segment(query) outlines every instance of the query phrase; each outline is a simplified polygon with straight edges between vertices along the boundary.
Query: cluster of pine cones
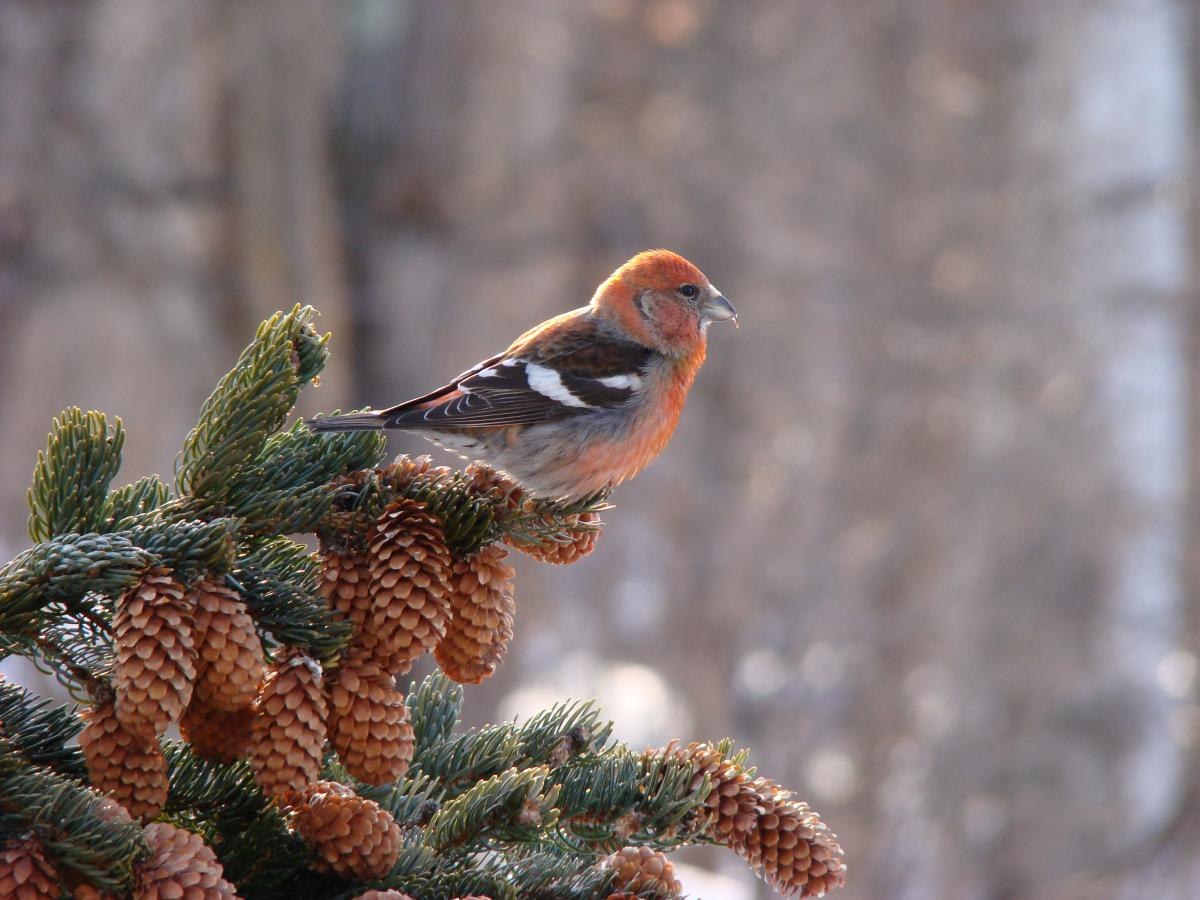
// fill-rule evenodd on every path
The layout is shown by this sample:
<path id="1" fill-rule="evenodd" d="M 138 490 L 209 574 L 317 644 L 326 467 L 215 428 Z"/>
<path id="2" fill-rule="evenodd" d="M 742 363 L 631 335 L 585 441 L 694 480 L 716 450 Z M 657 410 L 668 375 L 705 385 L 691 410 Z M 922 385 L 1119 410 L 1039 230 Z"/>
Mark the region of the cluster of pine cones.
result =
<path id="1" fill-rule="evenodd" d="M 237 897 L 235 887 L 223 878 L 222 868 L 211 848 L 198 835 L 167 823 L 155 822 L 142 827 L 151 854 L 135 866 L 135 896 L 141 900 L 167 900 L 180 897 L 198 900 L 232 900 Z M 0 849 L 0 897 L 22 900 L 59 900 L 65 888 L 75 900 L 104 900 L 106 895 L 86 883 L 64 884 L 49 852 L 35 835 Z M 322 869 L 345 872 L 348 858 L 359 864 L 373 855 L 361 842 L 374 834 L 363 812 L 353 813 L 348 806 L 321 802 L 321 796 L 349 797 L 353 792 L 341 785 L 324 783 L 309 790 L 297 816 L 301 835 L 312 829 L 341 829 L 336 842 L 327 842 L 321 856 Z M 677 897 L 682 890 L 673 866 L 663 853 L 643 847 L 626 847 L 607 858 L 603 863 L 612 870 L 612 891 L 607 900 L 630 900 L 647 893 L 663 897 Z M 354 900 L 415 900 L 401 891 L 372 889 L 359 894 Z M 457 900 L 491 900 L 480 895 L 467 895 Z M 113 803 L 113 816 L 127 816 L 123 809 Z"/>
<path id="2" fill-rule="evenodd" d="M 102 693 L 84 714 L 86 725 L 78 738 L 93 786 L 115 799 L 134 820 L 150 821 L 160 814 L 168 796 L 168 772 L 158 738 L 174 724 L 198 756 L 227 764 L 248 757 L 259 787 L 288 813 L 293 828 L 312 846 L 323 869 L 357 880 L 379 878 L 393 866 L 401 847 L 399 828 L 385 809 L 339 785 L 318 780 L 327 739 L 350 775 L 375 786 L 403 777 L 413 756 L 414 736 L 403 694 L 394 687 L 394 676 L 407 672 L 418 658 L 430 650 L 447 676 L 462 683 L 477 683 L 494 673 L 512 636 L 514 571 L 503 548 L 493 543 L 466 557 L 457 557 L 448 546 L 441 522 L 419 501 L 401 497 L 392 502 L 365 535 L 351 535 L 352 541 L 322 539 L 323 593 L 335 615 L 352 623 L 354 635 L 336 665 L 326 668 L 297 648 L 283 648 L 268 664 L 256 625 L 238 593 L 217 578 L 201 578 L 185 586 L 168 568 L 150 569 L 118 602 L 113 624 L 115 665 L 111 696 Z M 543 561 L 566 564 L 592 551 L 600 520 L 581 516 L 578 532 L 568 531 L 569 540 L 513 545 Z M 479 465 L 468 468 L 471 490 L 502 504 L 521 505 L 520 489 L 491 469 Z M 381 473 L 392 487 L 438 474 L 427 458 L 402 458 Z M 225 897 L 216 887 L 198 896 Z"/>
<path id="3" fill-rule="evenodd" d="M 142 830 L 150 855 L 136 863 L 134 872 L 135 896 L 142 900 L 155 900 L 184 897 L 217 900 L 236 897 L 235 887 L 223 878 L 222 868 L 213 851 L 199 835 L 164 822 L 154 822 L 144 826 Z M 72 877 L 62 878 L 50 854 L 39 838 L 32 834 L 23 841 L 6 846 L 0 854 L 0 896 L 22 900 L 58 900 L 65 892 L 75 900 L 107 900 L 112 896 Z M 110 818 L 129 821 L 129 815 L 122 807 L 110 801 L 107 812 Z"/>

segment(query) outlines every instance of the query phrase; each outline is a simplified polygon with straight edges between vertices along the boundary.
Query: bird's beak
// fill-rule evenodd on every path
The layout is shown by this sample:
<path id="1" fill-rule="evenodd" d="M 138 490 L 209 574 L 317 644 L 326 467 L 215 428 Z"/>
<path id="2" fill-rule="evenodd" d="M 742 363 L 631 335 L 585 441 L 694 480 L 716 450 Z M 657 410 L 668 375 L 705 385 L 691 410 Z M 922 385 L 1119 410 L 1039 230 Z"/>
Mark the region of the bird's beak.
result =
<path id="1" fill-rule="evenodd" d="M 717 294 L 704 302 L 701 308 L 702 315 L 708 322 L 732 320 L 733 324 L 738 328 L 738 317 L 736 311 L 732 305 L 724 296 Z"/>

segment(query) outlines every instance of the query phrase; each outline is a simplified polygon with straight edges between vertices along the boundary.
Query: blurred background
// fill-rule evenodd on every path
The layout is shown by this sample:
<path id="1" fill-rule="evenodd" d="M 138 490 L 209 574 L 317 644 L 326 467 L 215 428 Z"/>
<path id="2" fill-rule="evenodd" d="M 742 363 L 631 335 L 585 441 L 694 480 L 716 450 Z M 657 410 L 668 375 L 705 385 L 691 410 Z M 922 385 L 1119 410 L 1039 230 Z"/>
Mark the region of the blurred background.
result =
<path id="1" fill-rule="evenodd" d="M 1200 4 L 1186 0 L 567 0 L 344 0 L 0 0 L 0 559 L 25 547 L 25 487 L 53 415 L 71 403 L 122 416 L 129 430 L 125 479 L 170 469 L 201 402 L 264 315 L 300 300 L 318 306 L 333 337 L 334 362 L 304 410 L 390 404 L 441 383 L 541 319 L 584 303 L 600 280 L 636 250 L 664 245 L 691 257 L 738 306 L 742 329 L 712 329 L 709 358 L 673 443 L 656 465 L 618 493 L 596 553 L 567 570 L 520 562 L 516 635 L 502 673 L 467 697 L 471 721 L 525 713 L 563 696 L 598 696 L 634 745 L 728 735 L 753 748 L 753 762 L 811 802 L 841 836 L 851 868 L 843 898 L 1192 898 L 1200 895 L 1200 716 L 1196 688 L 1200 625 L 1200 55 Z M 685 889 L 710 899 L 767 896 L 732 853 L 690 850 Z"/>

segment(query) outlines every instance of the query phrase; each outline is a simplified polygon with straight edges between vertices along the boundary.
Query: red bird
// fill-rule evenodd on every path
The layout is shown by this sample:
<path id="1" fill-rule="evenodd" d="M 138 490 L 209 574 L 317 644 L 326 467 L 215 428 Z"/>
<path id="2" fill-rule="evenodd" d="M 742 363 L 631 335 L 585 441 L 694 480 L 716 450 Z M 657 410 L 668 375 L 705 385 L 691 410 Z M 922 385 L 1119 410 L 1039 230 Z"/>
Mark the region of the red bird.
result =
<path id="1" fill-rule="evenodd" d="M 479 363 L 439 389 L 387 409 L 312 419 L 308 424 L 316 432 L 394 429 L 416 432 L 469 458 L 478 458 L 507 473 L 533 494 L 547 498 L 580 498 L 633 477 L 662 451 L 675 429 L 687 395 L 706 354 L 706 333 L 710 322 L 730 320 L 737 324 L 736 311 L 699 269 L 678 254 L 665 250 L 650 250 L 631 258 L 598 287 L 589 305 L 552 318 L 523 334 L 505 351 Z"/>

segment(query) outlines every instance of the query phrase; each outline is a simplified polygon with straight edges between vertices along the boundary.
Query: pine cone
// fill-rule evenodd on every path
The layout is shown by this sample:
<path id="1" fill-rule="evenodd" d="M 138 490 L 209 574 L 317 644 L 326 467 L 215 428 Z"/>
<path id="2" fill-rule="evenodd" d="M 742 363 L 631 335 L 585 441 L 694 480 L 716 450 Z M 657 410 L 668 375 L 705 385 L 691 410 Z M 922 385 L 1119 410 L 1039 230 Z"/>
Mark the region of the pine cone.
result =
<path id="1" fill-rule="evenodd" d="M 477 494 L 491 496 L 499 501 L 507 511 L 517 510 L 525 500 L 524 490 L 510 477 L 486 464 L 476 461 L 466 467 L 465 472 L 469 479 L 469 488 Z"/>
<path id="2" fill-rule="evenodd" d="M 691 743 L 685 748 L 672 751 L 679 757 L 691 763 L 695 772 L 692 789 L 697 789 L 707 774 L 711 787 L 705 801 L 705 809 L 708 820 L 705 833 L 722 844 L 729 845 L 740 835 L 744 835 L 757 822 L 759 795 L 744 767 L 726 759 L 721 751 L 709 744 Z"/>
<path id="3" fill-rule="evenodd" d="M 72 889 L 70 895 L 73 900 L 117 900 L 116 895 L 107 891 L 103 891 L 88 883 L 80 883 Z"/>
<path id="4" fill-rule="evenodd" d="M 354 625 L 354 635 L 359 634 L 371 607 L 369 559 L 367 554 L 351 550 L 339 551 L 327 546 L 322 546 L 323 574 L 321 585 L 322 594 L 339 619 L 348 620 Z"/>
<path id="5" fill-rule="evenodd" d="M 836 837 L 805 803 L 791 799 L 791 794 L 768 779 L 758 778 L 752 783 L 759 797 L 759 811 L 755 824 L 735 840 L 732 846 L 776 890 L 783 895 L 822 896 L 830 890 L 842 886 L 845 880 L 845 863 Z"/>
<path id="6" fill-rule="evenodd" d="M 675 876 L 674 866 L 663 853 L 644 847 L 625 847 L 608 857 L 608 865 L 614 870 L 613 887 L 620 891 L 637 895 L 648 891 L 660 897 L 676 897 L 681 891 L 681 884 Z"/>
<path id="7" fill-rule="evenodd" d="M 365 892 L 352 899 L 355 900 L 415 900 L 411 896 L 398 890 L 391 889 L 385 890 L 373 889 Z"/>
<path id="8" fill-rule="evenodd" d="M 129 731 L 118 719 L 112 705 L 105 704 L 84 711 L 83 718 L 88 721 L 78 738 L 92 785 L 100 792 L 109 794 L 136 819 L 152 819 L 158 815 L 167 799 L 168 783 L 166 762 L 157 739 Z"/>
<path id="9" fill-rule="evenodd" d="M 455 474 L 453 470 L 446 466 L 434 466 L 431 457 L 427 455 L 412 457 L 401 453 L 391 464 L 378 470 L 379 479 L 384 486 L 395 494 L 405 494 L 418 479 L 427 484 L 432 484 Z"/>
<path id="10" fill-rule="evenodd" d="M 250 762 L 257 782 L 267 797 L 277 797 L 286 791 L 300 788 L 318 778 L 326 735 L 327 704 L 324 695 L 321 669 L 316 661 L 294 649 L 286 652 L 268 669 L 255 704 L 255 715 L 251 732 Z"/>
<path id="11" fill-rule="evenodd" d="M 101 798 L 97 814 L 103 822 L 113 823 L 131 824 L 133 820 L 126 808 L 109 796 L 105 796 Z"/>
<path id="12" fill-rule="evenodd" d="M 451 559 L 439 520 L 425 511 L 424 504 L 401 498 L 390 505 L 370 534 L 370 561 L 372 604 L 360 637 L 363 654 L 375 660 L 390 674 L 406 672 L 413 661 L 432 649 L 443 635 L 449 612 L 447 579 L 451 568 Z"/>
<path id="13" fill-rule="evenodd" d="M 603 523 L 599 515 L 595 513 L 583 513 L 566 517 L 562 526 L 567 538 L 563 543 L 549 540 L 539 543 L 523 543 L 506 537 L 506 543 L 525 554 L 541 561 L 557 565 L 564 565 L 573 563 L 592 552 L 602 531 Z M 572 528 L 573 525 L 589 526 L 585 528 Z M 551 523 L 551 519 L 547 516 L 546 523 Z"/>
<path id="14" fill-rule="evenodd" d="M 254 708 L 250 706 L 231 712 L 214 709 L 194 698 L 180 722 L 180 733 L 198 756 L 222 764 L 231 764 L 247 756 L 250 750 L 252 727 L 255 717 Z"/>
<path id="15" fill-rule="evenodd" d="M 397 456 L 393 462 L 379 471 L 380 479 L 394 490 L 404 490 L 417 478 L 432 472 L 436 474 L 448 471 L 445 467 L 433 467 L 432 457 L 426 454 L 414 457 L 404 454 Z"/>
<path id="16" fill-rule="evenodd" d="M 460 683 L 476 684 L 491 676 L 501 661 L 513 634 L 512 626 L 515 609 L 512 579 L 516 571 L 505 562 L 507 551 L 496 545 L 489 545 L 468 559 L 455 561 L 450 579 L 451 589 L 449 596 L 451 615 L 444 636 L 435 648 L 435 657 L 446 676 Z"/>
<path id="17" fill-rule="evenodd" d="M 237 897 L 235 887 L 223 878 L 223 869 L 212 849 L 208 847 L 199 835 L 166 823 L 155 822 L 144 827 L 143 834 L 151 853 L 150 858 L 137 866 L 136 885 L 133 895 L 134 900 L 176 900 L 181 897 L 190 900 L 218 900 Z"/>
<path id="18" fill-rule="evenodd" d="M 58 900 L 62 895 L 62 887 L 56 866 L 46 854 L 41 841 L 33 834 L 25 838 L 5 845 L 0 851 L 0 897 L 16 900 Z"/>
<path id="19" fill-rule="evenodd" d="M 329 738 L 349 774 L 369 784 L 380 785 L 396 781 L 404 775 L 412 758 L 414 746 L 414 736 L 403 694 L 395 689 L 391 678 L 375 663 L 369 660 L 348 659 L 333 677 L 329 693 Z"/>
<path id="20" fill-rule="evenodd" d="M 197 659 L 193 638 L 194 602 L 166 568 L 155 568 L 146 572 L 142 579 L 120 598 L 114 618 L 116 713 L 128 730 L 148 736 L 161 734 L 181 717 L 191 699 Z"/>
<path id="21" fill-rule="evenodd" d="M 397 862 L 402 843 L 400 829 L 390 814 L 375 803 L 359 796 L 346 786 L 333 782 L 317 781 L 302 791 L 288 794 L 283 801 L 292 813 L 293 827 L 318 855 L 317 868 L 353 880 L 371 880 L 384 877 Z"/>
<path id="22" fill-rule="evenodd" d="M 203 580 L 194 587 L 196 609 L 195 626 L 199 673 L 195 683 L 194 696 L 210 708 L 230 712 L 249 706 L 253 701 L 263 674 L 263 648 L 253 620 L 236 591 L 213 580 Z"/>

